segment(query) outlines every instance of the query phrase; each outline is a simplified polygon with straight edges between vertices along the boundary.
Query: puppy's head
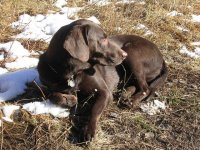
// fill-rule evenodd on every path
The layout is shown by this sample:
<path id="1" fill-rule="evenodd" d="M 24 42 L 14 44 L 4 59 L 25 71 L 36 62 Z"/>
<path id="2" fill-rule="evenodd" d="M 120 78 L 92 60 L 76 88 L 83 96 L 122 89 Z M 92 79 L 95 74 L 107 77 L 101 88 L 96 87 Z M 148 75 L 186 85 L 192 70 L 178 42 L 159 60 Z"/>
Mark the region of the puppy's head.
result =
<path id="1" fill-rule="evenodd" d="M 125 58 L 128 54 L 125 52 L 119 47 L 108 39 L 107 36 L 101 27 L 94 23 L 90 23 L 90 24 L 81 25 L 77 25 L 73 27 L 69 35 L 65 38 L 64 45 L 63 45 L 65 50 L 67 50 L 72 57 L 82 61 L 82 62 L 86 62 L 89 61 L 95 64 L 108 65 L 117 65 L 121 63 Z"/>

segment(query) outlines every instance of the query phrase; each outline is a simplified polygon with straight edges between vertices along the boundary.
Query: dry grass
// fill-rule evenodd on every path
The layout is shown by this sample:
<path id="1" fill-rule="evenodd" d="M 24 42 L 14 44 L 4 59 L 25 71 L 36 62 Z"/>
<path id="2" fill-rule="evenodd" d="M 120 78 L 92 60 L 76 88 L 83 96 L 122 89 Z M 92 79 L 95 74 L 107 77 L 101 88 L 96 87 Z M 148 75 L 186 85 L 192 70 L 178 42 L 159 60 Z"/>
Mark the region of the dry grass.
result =
<path id="1" fill-rule="evenodd" d="M 200 41 L 200 24 L 196 24 L 189 22 L 191 13 L 199 14 L 200 2 L 192 0 L 154 0 L 148 1 L 144 5 L 136 3 L 130 4 L 116 4 L 116 1 L 112 4 L 100 7 L 88 5 L 83 11 L 79 13 L 79 17 L 88 17 L 92 15 L 96 16 L 101 22 L 104 29 L 109 35 L 116 34 L 135 34 L 146 38 L 156 43 L 160 49 L 169 67 L 169 75 L 165 85 L 159 92 L 160 94 L 157 98 L 167 103 L 169 108 L 157 115 L 151 116 L 145 114 L 138 110 L 134 110 L 126 108 L 121 108 L 117 106 L 117 100 L 112 103 L 107 109 L 101 119 L 100 124 L 96 138 L 93 142 L 87 145 L 72 144 L 68 138 L 71 131 L 72 124 L 68 118 L 64 119 L 59 119 L 44 115 L 32 116 L 25 111 L 17 112 L 13 115 L 17 116 L 14 124 L 5 123 L 0 132 L 0 141 L 2 149 L 72 149 L 166 149 L 199 149 L 200 145 L 200 69 L 200 63 L 199 59 L 191 59 L 179 53 L 180 43 L 184 44 L 191 50 L 194 48 L 189 43 L 195 41 Z M 35 1 L 22 0 L 12 1 L 4 0 L 1 2 L 0 27 L 0 42 L 6 41 L 10 41 L 10 36 L 16 34 L 17 31 L 8 27 L 10 23 L 16 20 L 19 15 L 25 12 L 31 14 L 44 13 L 53 8 L 50 0 Z M 41 95 L 37 88 L 31 85 L 25 94 L 17 98 L 20 100 L 25 99 L 30 99 L 34 97 L 41 99 Z M 47 45 L 41 42 L 22 41 L 24 45 L 31 50 L 36 49 L 44 50 Z M 155 34 L 144 36 L 145 31 L 133 28 L 139 23 L 143 23 L 150 30 Z M 69 0 L 69 6 L 82 6 L 86 4 L 85 0 L 73 1 Z M 174 10 L 183 13 L 183 16 L 170 17 L 165 14 Z M 175 26 L 181 26 L 190 30 L 190 32 L 183 32 L 178 30 Z"/>

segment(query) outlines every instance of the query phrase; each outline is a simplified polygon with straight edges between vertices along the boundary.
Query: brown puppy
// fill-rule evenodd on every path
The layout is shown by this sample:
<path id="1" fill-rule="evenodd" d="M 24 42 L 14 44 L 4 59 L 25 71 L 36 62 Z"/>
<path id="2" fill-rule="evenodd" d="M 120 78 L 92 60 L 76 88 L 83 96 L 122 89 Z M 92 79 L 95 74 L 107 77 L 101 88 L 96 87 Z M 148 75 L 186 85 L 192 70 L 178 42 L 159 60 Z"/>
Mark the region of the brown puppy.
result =
<path id="1" fill-rule="evenodd" d="M 113 43 L 109 40 L 106 35 L 102 28 L 98 25 L 91 21 L 83 19 L 75 21 L 68 25 L 61 27 L 55 34 L 50 42 L 49 46 L 46 52 L 40 56 L 38 66 L 38 70 L 40 79 L 47 87 L 53 91 L 61 91 L 72 87 L 68 84 L 69 79 L 73 80 L 73 77 L 84 70 L 91 67 L 91 65 L 97 64 L 108 65 L 116 65 L 121 63 L 127 55 L 120 47 Z"/>
<path id="2" fill-rule="evenodd" d="M 164 60 L 163 59 L 162 55 L 155 44 L 141 37 L 133 35 L 115 35 L 117 36 L 113 36 L 109 37 L 110 40 L 114 42 L 121 47 L 124 51 L 128 53 L 128 54 L 127 58 L 123 61 L 122 65 L 117 66 L 118 73 L 122 81 L 123 79 L 125 83 L 125 85 L 123 85 L 131 95 L 131 98 L 133 103 L 137 103 L 144 99 L 146 99 L 152 97 L 157 89 L 163 84 L 166 79 L 168 73 L 166 65 Z M 137 90 L 136 92 L 135 94 L 135 90 Z"/>
<path id="3" fill-rule="evenodd" d="M 37 66 L 41 82 L 48 87 L 51 92 L 50 100 L 54 103 L 58 104 L 65 107 L 68 106 L 72 106 L 77 103 L 77 98 L 72 95 L 76 90 L 81 90 L 86 93 L 90 93 L 96 89 L 97 89 L 97 96 L 96 101 L 92 109 L 92 113 L 88 124 L 85 128 L 85 139 L 90 140 L 95 134 L 97 124 L 101 114 L 106 106 L 109 100 L 112 99 L 112 90 L 115 84 L 115 82 L 110 83 L 108 75 L 113 74 L 112 71 L 116 67 L 109 67 L 95 66 L 94 69 L 90 69 L 96 64 L 106 65 L 110 65 L 112 66 L 120 64 L 124 60 L 127 55 L 121 48 L 114 43 L 109 40 L 104 32 L 101 27 L 91 21 L 81 19 L 74 22 L 59 29 L 53 37 L 48 48 L 46 52 L 40 56 L 38 66 Z M 88 70 L 97 70 L 93 72 L 94 76 L 88 75 Z M 115 72 L 116 76 L 118 74 Z"/>

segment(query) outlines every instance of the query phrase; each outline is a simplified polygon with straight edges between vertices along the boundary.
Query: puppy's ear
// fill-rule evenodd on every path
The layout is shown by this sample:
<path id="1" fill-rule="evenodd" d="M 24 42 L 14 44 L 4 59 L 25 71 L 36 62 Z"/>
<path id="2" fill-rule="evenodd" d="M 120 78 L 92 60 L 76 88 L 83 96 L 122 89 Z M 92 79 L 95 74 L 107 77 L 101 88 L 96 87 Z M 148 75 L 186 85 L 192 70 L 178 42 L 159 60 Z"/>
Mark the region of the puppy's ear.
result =
<path id="1" fill-rule="evenodd" d="M 89 59 L 90 52 L 89 50 L 87 38 L 87 26 L 80 26 L 78 25 L 73 28 L 71 32 L 66 38 L 63 46 L 70 54 L 73 57 L 84 62 L 87 62 Z"/>

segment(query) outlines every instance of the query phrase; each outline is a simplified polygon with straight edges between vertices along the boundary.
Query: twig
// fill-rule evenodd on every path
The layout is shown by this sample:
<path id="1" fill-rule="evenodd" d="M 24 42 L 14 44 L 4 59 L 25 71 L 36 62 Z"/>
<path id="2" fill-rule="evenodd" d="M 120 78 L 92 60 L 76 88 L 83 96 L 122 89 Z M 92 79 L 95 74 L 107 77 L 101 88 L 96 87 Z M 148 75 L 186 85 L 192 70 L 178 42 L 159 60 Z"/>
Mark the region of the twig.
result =
<path id="1" fill-rule="evenodd" d="M 44 93 L 40 87 L 35 81 L 35 79 L 33 82 L 37 87 L 40 91 L 45 100 L 47 99 Z"/>

